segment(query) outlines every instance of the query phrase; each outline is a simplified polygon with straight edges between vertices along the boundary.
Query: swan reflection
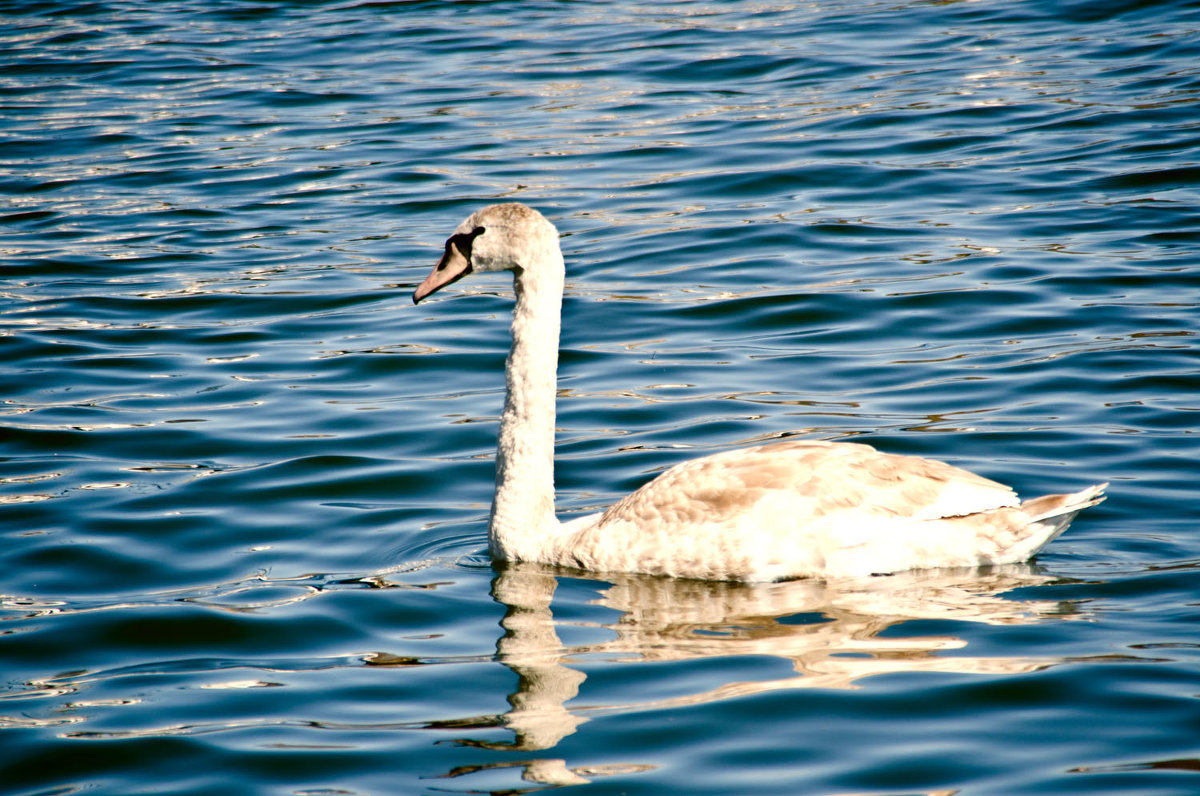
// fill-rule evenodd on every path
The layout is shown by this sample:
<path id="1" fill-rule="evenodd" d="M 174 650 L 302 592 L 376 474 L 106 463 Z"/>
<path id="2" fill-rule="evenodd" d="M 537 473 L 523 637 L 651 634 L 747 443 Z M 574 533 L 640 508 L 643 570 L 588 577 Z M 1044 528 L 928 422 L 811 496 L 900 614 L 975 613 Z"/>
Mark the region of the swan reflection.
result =
<path id="1" fill-rule="evenodd" d="M 850 580 L 808 580 L 763 584 L 691 581 L 620 574 L 599 577 L 532 564 L 508 564 L 500 568 L 493 582 L 492 596 L 506 608 L 496 658 L 517 675 L 517 688 L 508 697 L 511 708 L 504 715 L 456 724 L 460 727 L 503 727 L 513 734 L 510 742 L 463 738 L 458 742 L 482 748 L 527 751 L 549 750 L 593 716 L 712 702 L 782 689 L 804 688 L 849 689 L 871 675 L 916 672 L 1014 674 L 1034 671 L 1057 662 L 1052 658 L 945 655 L 968 644 L 953 635 L 890 636 L 883 631 L 913 620 L 947 620 L 1005 626 L 1080 617 L 1072 603 L 1014 598 L 1007 592 L 1052 581 L 1025 564 L 980 571 L 919 572 Z M 786 659 L 795 674 L 779 679 L 724 683 L 710 690 L 649 700 L 575 707 L 570 704 L 585 690 L 584 655 L 591 666 L 597 660 L 626 663 L 676 661 L 716 657 L 769 656 Z M 596 623 L 556 621 L 551 609 L 560 576 L 596 581 L 597 597 L 591 603 L 617 612 L 614 621 Z M 557 758 L 458 769 L 445 776 L 454 777 L 496 767 L 524 766 L 523 778 L 546 785 L 579 784 L 617 770 L 571 767 Z M 567 626 L 603 631 L 606 639 L 565 646 L 557 630 Z"/>

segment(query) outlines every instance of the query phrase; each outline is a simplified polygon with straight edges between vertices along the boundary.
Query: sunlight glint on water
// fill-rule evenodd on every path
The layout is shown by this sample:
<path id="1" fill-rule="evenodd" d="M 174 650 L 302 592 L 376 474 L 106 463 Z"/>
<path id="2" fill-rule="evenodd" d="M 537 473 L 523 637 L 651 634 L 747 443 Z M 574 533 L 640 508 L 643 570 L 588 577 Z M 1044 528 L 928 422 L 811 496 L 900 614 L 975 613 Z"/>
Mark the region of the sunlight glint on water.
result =
<path id="1" fill-rule="evenodd" d="M 580 793 L 1191 794 L 1197 791 L 1195 518 L 1198 300 L 1200 13 L 1193 4 L 1017 3 L 363 3 L 34 2 L 0 3 L 0 346 L 4 350 L 0 412 L 0 777 L 5 793 L 514 793 L 564 786 Z M 511 199 L 535 205 L 558 224 L 569 269 L 559 376 L 557 495 L 563 515 L 605 506 L 681 459 L 783 435 L 865 441 L 890 451 L 944 459 L 1038 495 L 1110 480 L 1110 500 L 1083 516 L 1030 567 L 753 587 L 491 567 L 484 545 L 512 288 L 499 278 L 461 283 L 414 309 L 410 294 L 460 220 L 482 204 Z"/>

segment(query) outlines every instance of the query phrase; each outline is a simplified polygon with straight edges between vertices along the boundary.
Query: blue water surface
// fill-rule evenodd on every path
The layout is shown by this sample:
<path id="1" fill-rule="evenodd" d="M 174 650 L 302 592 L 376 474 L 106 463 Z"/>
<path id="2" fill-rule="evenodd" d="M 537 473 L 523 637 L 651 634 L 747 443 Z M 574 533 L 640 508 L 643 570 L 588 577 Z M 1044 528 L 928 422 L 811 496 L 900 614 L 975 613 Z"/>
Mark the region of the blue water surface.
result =
<path id="1" fill-rule="evenodd" d="M 732 2 L 0 0 L 0 792 L 15 794 L 514 794 L 568 786 L 580 794 L 1192 794 L 1200 792 L 1200 435 L 1200 2 L 1166 2 Z M 1087 512 L 1033 564 L 982 571 L 743 586 L 491 566 L 485 540 L 512 286 L 497 277 L 460 282 L 414 308 L 410 296 L 463 216 L 488 203 L 513 200 L 533 204 L 558 224 L 568 267 L 559 385 L 557 496 L 563 516 L 604 506 L 681 459 L 782 436 L 866 441 L 889 451 L 938 457 L 1012 484 L 1027 497 L 1110 481 L 1109 501 Z"/>

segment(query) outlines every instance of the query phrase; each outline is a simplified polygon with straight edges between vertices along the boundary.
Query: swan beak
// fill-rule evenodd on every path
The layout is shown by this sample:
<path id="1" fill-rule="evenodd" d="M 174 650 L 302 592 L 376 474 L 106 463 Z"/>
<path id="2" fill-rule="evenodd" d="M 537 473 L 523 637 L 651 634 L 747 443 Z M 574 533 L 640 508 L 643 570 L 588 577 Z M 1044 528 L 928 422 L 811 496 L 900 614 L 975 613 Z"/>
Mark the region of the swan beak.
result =
<path id="1" fill-rule="evenodd" d="M 472 268 L 469 258 L 459 248 L 455 240 L 451 239 L 447 243 L 444 254 L 435 267 L 414 292 L 413 297 L 414 304 L 441 288 L 454 282 L 471 273 Z"/>

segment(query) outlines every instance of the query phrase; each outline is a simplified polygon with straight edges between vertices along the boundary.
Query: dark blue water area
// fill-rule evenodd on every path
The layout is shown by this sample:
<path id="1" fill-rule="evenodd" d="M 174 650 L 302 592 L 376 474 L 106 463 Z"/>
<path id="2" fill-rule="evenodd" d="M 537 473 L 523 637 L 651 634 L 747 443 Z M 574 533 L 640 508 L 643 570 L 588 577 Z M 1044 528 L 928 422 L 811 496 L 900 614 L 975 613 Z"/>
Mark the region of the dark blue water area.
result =
<path id="1" fill-rule="evenodd" d="M 0 1 L 0 791 L 6 794 L 264 794 L 523 793 L 559 787 L 604 794 L 1197 794 L 1200 785 L 1200 45 L 1200 2 L 667 2 L 74 2 Z M 557 492 L 562 516 L 602 507 L 684 458 L 783 436 L 860 441 L 963 465 L 1034 496 L 1109 481 L 1109 495 L 1028 566 L 749 586 L 492 566 L 485 538 L 513 288 L 498 276 L 460 282 L 414 308 L 410 295 L 469 211 L 510 199 L 535 205 L 559 226 L 568 269 L 559 378 Z"/>

